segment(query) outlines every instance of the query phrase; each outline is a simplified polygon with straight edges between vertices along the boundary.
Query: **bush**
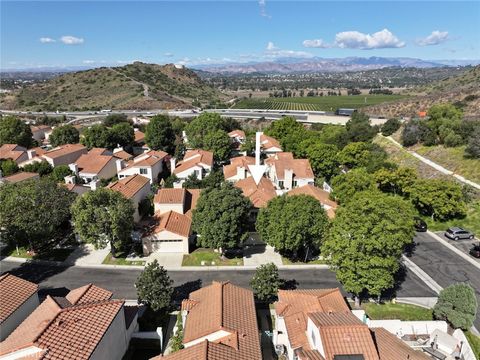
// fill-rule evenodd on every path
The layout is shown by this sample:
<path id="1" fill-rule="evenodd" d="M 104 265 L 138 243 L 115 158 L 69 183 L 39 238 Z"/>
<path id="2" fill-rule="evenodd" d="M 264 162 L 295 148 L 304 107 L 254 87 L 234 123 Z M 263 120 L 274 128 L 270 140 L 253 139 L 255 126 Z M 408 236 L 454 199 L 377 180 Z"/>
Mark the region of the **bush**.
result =
<path id="1" fill-rule="evenodd" d="M 444 138 L 444 145 L 447 147 L 454 147 L 462 145 L 463 141 L 462 137 L 460 135 L 456 134 L 452 131 Z"/>
<path id="2" fill-rule="evenodd" d="M 401 124 L 400 120 L 396 118 L 392 118 L 388 120 L 383 125 L 381 129 L 383 135 L 385 136 L 389 136 L 396 132 L 399 128 L 400 128 Z"/>
<path id="3" fill-rule="evenodd" d="M 450 286 L 442 290 L 439 295 L 438 301 L 433 310 L 434 315 L 437 319 L 446 320 L 455 328 L 459 328 L 466 330 L 471 327 L 476 316 L 477 308 L 478 305 L 474 289 L 469 284 L 459 283 Z"/>
<path id="4" fill-rule="evenodd" d="M 251 279 L 250 284 L 256 298 L 261 301 L 270 302 L 274 300 L 277 295 L 278 290 L 281 282 L 280 280 L 277 266 L 273 263 L 268 263 L 257 267 L 254 277 Z"/>

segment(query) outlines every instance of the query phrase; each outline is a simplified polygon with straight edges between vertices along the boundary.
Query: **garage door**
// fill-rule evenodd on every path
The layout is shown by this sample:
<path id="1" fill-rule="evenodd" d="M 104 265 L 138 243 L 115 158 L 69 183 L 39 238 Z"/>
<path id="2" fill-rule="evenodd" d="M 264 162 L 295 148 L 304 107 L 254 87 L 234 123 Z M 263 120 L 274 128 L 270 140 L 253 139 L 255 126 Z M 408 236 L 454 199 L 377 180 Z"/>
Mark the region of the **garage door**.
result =
<path id="1" fill-rule="evenodd" d="M 163 252 L 161 253 L 176 252 L 182 253 L 184 252 L 183 248 L 184 248 L 182 239 L 177 239 L 173 240 L 152 240 L 152 251 L 155 252 Z"/>

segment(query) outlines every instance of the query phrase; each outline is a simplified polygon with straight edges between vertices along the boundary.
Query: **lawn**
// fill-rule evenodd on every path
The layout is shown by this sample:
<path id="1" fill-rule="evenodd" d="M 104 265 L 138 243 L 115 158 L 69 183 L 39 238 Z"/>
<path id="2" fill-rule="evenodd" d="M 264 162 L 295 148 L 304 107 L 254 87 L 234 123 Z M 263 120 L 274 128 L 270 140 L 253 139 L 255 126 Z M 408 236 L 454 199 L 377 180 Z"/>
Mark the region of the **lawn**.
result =
<path id="1" fill-rule="evenodd" d="M 397 100 L 405 98 L 405 95 L 360 95 L 348 96 L 345 95 L 341 96 L 294 97 L 286 98 L 272 98 L 244 99 L 235 104 L 234 108 L 241 109 L 255 109 L 278 110 L 293 110 L 316 111 L 334 111 L 338 108 L 359 108 Z"/>
<path id="2" fill-rule="evenodd" d="M 432 320 L 433 318 L 432 310 L 413 305 L 397 303 L 389 303 L 379 304 L 367 302 L 360 305 L 370 319 L 375 320 L 381 320 L 398 319 L 403 321 Z"/>
<path id="3" fill-rule="evenodd" d="M 318 259 L 305 262 L 299 261 L 293 261 L 287 258 L 282 256 L 282 261 L 283 265 L 309 265 L 326 264 L 326 260 L 322 259 Z"/>
<path id="4" fill-rule="evenodd" d="M 219 253 L 213 251 L 213 249 L 208 249 L 200 248 L 187 255 L 184 255 L 182 263 L 182 266 L 202 266 L 202 261 L 204 261 L 206 266 L 243 266 L 243 257 L 224 258 L 222 259 Z M 214 264 L 211 263 L 214 262 Z"/>
<path id="5" fill-rule="evenodd" d="M 132 261 L 125 259 L 125 255 L 121 254 L 118 256 L 114 258 L 110 252 L 105 258 L 102 263 L 102 264 L 115 265 L 125 265 L 140 266 L 144 266 L 146 262 L 144 261 Z"/>
<path id="6" fill-rule="evenodd" d="M 434 221 L 429 217 L 423 217 L 427 224 L 429 230 L 434 231 L 443 231 L 450 227 L 454 226 L 458 226 L 469 230 L 473 232 L 478 238 L 480 235 L 480 201 L 478 200 L 467 204 L 467 214 L 465 218 L 461 219 L 454 219 L 442 222 L 440 221 Z"/>
<path id="7" fill-rule="evenodd" d="M 474 159 L 464 158 L 464 152 L 465 146 L 463 146 L 452 148 L 448 148 L 441 145 L 428 147 L 426 146 L 415 146 L 411 148 L 419 154 L 439 164 L 447 169 L 452 171 L 457 174 L 462 176 L 469 180 L 480 183 L 480 159 Z"/>
<path id="8" fill-rule="evenodd" d="M 475 354 L 477 359 L 480 359 L 480 337 L 479 337 L 475 335 L 471 332 L 470 331 L 466 331 L 465 334 L 472 349 Z"/>
<path id="9" fill-rule="evenodd" d="M 7 247 L 2 250 L 1 255 L 6 257 L 10 256 L 28 259 L 42 260 L 57 261 L 61 262 L 66 260 L 71 253 L 72 253 L 74 249 L 73 247 L 65 248 L 55 248 L 47 252 L 39 254 L 32 255 L 28 253 L 27 249 L 23 247 L 19 247 L 18 250 L 14 247 Z"/>

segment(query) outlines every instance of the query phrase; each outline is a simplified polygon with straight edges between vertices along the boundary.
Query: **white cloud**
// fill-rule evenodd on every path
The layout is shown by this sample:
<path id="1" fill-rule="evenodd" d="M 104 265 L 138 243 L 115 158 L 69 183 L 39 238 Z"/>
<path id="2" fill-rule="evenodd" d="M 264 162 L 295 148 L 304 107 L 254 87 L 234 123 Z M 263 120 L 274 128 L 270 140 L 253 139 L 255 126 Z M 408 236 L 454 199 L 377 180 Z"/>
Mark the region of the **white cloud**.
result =
<path id="1" fill-rule="evenodd" d="M 278 50 L 278 49 L 274 44 L 274 43 L 270 41 L 271 42 L 268 42 L 266 49 L 267 51 L 271 51 Z"/>
<path id="2" fill-rule="evenodd" d="M 94 60 L 83 60 L 82 63 L 85 64 L 93 64 L 97 62 Z"/>
<path id="3" fill-rule="evenodd" d="M 302 51 L 286 50 L 281 49 L 274 45 L 275 44 L 271 41 L 267 43 L 266 50 L 263 57 L 270 58 L 295 57 L 306 58 L 314 57 L 313 56 L 313 55 L 307 52 Z"/>
<path id="4" fill-rule="evenodd" d="M 168 52 L 164 53 L 164 56 L 167 57 L 173 57 L 174 55 L 174 54 L 170 52 Z"/>
<path id="5" fill-rule="evenodd" d="M 85 39 L 72 36 L 66 35 L 68 36 L 62 36 L 60 39 L 61 42 L 67 45 L 76 45 L 83 44 Z"/>
<path id="6" fill-rule="evenodd" d="M 271 16 L 266 12 L 266 0 L 259 0 L 258 2 L 260 9 L 260 15 L 263 17 L 269 18 L 270 20 Z"/>
<path id="7" fill-rule="evenodd" d="M 56 42 L 56 40 L 52 38 L 48 37 L 42 37 L 38 40 L 42 43 L 52 43 Z"/>
<path id="8" fill-rule="evenodd" d="M 330 45 L 326 43 L 321 39 L 314 39 L 310 40 L 304 40 L 303 42 L 303 46 L 309 48 L 327 48 L 331 47 Z"/>
<path id="9" fill-rule="evenodd" d="M 422 46 L 437 45 L 446 41 L 449 40 L 449 33 L 446 31 L 440 31 L 436 30 L 431 32 L 431 34 L 424 38 L 419 39 L 415 42 L 419 45 Z"/>
<path id="10" fill-rule="evenodd" d="M 340 48 L 361 49 L 369 50 L 370 49 L 393 48 L 405 47 L 405 42 L 401 41 L 387 29 L 384 29 L 380 31 L 372 34 L 366 34 L 356 31 L 348 31 L 337 33 L 335 39 L 335 46 Z"/>

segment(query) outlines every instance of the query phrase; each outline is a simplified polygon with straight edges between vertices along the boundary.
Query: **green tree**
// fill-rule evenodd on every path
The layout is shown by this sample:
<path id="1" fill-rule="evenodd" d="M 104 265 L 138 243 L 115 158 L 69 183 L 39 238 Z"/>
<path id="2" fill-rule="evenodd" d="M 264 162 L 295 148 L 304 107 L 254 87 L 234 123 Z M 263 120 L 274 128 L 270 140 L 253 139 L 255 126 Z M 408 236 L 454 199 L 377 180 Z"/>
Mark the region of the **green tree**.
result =
<path id="1" fill-rule="evenodd" d="M 374 173 L 374 177 L 379 189 L 383 192 L 391 193 L 399 195 L 403 195 L 407 194 L 409 190 L 415 183 L 417 179 L 417 173 L 415 169 L 403 167 L 396 169 L 381 169 Z"/>
<path id="2" fill-rule="evenodd" d="M 157 259 L 145 266 L 145 268 L 136 280 L 135 285 L 139 302 L 148 306 L 155 312 L 162 311 L 166 312 L 170 306 L 173 293 L 173 282 L 168 275 L 167 271 L 163 267 L 159 265 Z"/>
<path id="3" fill-rule="evenodd" d="M 371 126 L 369 116 L 361 112 L 354 112 L 351 117 L 351 119 L 347 121 L 346 125 L 347 137 L 351 142 L 370 142 L 377 134 L 378 130 L 375 126 Z"/>
<path id="4" fill-rule="evenodd" d="M 41 176 L 44 176 L 49 174 L 52 173 L 53 169 L 51 165 L 46 161 L 42 160 L 41 162 L 34 162 L 23 166 L 23 171 L 28 172 L 33 172 L 37 173 Z"/>
<path id="5" fill-rule="evenodd" d="M 399 119 L 395 118 L 391 118 L 386 121 L 381 127 L 382 135 L 387 136 L 389 136 L 396 132 L 396 131 L 400 129 L 401 125 L 401 123 Z"/>
<path id="6" fill-rule="evenodd" d="M 339 149 L 335 145 L 329 144 L 324 144 L 317 141 L 311 143 L 310 139 L 300 143 L 300 148 L 304 149 L 305 156 L 309 159 L 312 169 L 316 177 L 324 177 L 328 181 L 334 176 L 338 174 L 340 170 L 339 165 L 340 165 L 337 154 Z"/>
<path id="7" fill-rule="evenodd" d="M 233 248 L 241 244 L 247 235 L 248 217 L 252 206 L 248 198 L 244 197 L 240 189 L 235 188 L 229 183 L 223 183 L 221 187 L 205 189 L 198 200 L 196 208 L 193 212 L 192 226 L 194 231 L 199 235 L 197 242 L 199 246 L 204 247 L 225 250 L 223 249 Z"/>
<path id="8" fill-rule="evenodd" d="M 344 286 L 346 290 L 356 295 L 358 304 L 358 296 L 364 291 L 368 291 L 369 295 L 380 296 L 382 292 L 393 287 L 395 282 L 395 275 L 400 267 L 400 258 L 405 247 L 412 242 L 414 234 L 413 222 L 414 212 L 411 204 L 401 198 L 377 192 L 362 192 L 353 197 L 353 199 L 338 209 L 330 230 L 329 235 L 323 243 L 322 252 L 327 258 L 330 266 L 336 273 L 336 277 Z"/>
<path id="9" fill-rule="evenodd" d="M 265 134 L 277 139 L 280 143 L 284 151 L 292 152 L 297 153 L 301 149 L 299 146 L 300 142 L 306 139 L 309 134 L 302 124 L 296 121 L 295 117 L 288 116 L 284 116 L 279 120 L 272 123 L 269 127 L 264 130 Z"/>
<path id="10" fill-rule="evenodd" d="M 176 326 L 177 324 L 177 329 L 174 335 L 172 336 L 171 341 L 170 349 L 171 349 L 170 353 L 173 353 L 178 351 L 184 348 L 183 341 L 183 323 L 182 316 L 181 312 L 178 312 Z"/>
<path id="11" fill-rule="evenodd" d="M 373 172 L 384 166 L 388 156 L 386 152 L 379 145 L 365 142 L 352 142 L 345 146 L 338 154 L 338 161 L 350 169 L 361 167 L 366 167 L 369 172 Z"/>
<path id="12" fill-rule="evenodd" d="M 8 184 L 3 184 L 0 188 L 0 234 L 3 239 L 12 244 L 23 245 L 36 252 L 40 252 L 57 244 L 69 227 L 70 207 L 76 195 L 47 178 Z"/>
<path id="13" fill-rule="evenodd" d="M 1 160 L 0 161 L 0 169 L 3 177 L 4 176 L 8 176 L 14 174 L 19 171 L 19 168 L 15 161 L 11 159 L 3 159 Z"/>
<path id="14" fill-rule="evenodd" d="M 51 175 L 50 175 L 53 180 L 57 182 L 64 182 L 64 177 L 69 176 L 74 174 L 67 165 L 60 165 L 53 168 Z"/>
<path id="15" fill-rule="evenodd" d="M 204 148 L 205 144 L 204 140 L 208 133 L 214 132 L 220 130 L 228 131 L 225 122 L 222 118 L 219 113 L 212 113 L 204 112 L 193 120 L 186 126 L 185 130 L 188 140 L 189 145 L 194 148 Z"/>
<path id="16" fill-rule="evenodd" d="M 204 139 L 204 145 L 203 149 L 213 152 L 215 161 L 222 161 L 228 159 L 231 152 L 231 143 L 230 138 L 227 133 L 223 130 L 218 130 L 207 133 Z"/>
<path id="17" fill-rule="evenodd" d="M 320 130 L 321 130 L 318 136 L 318 140 L 323 143 L 328 144 L 336 145 L 338 149 L 342 149 L 349 143 L 347 132 L 345 126 L 339 125 L 333 125 L 327 124 L 329 125 L 323 125 Z"/>
<path id="18" fill-rule="evenodd" d="M 440 292 L 437 303 L 434 307 L 433 311 L 435 318 L 448 321 L 452 327 L 467 330 L 472 326 L 477 313 L 478 305 L 474 289 L 469 284 L 463 283 L 458 283 L 449 286 Z"/>
<path id="19" fill-rule="evenodd" d="M 272 302 L 276 298 L 281 282 L 277 266 L 273 263 L 267 263 L 260 266 L 256 268 L 256 272 L 250 282 L 250 285 L 256 298 L 263 302 Z"/>
<path id="20" fill-rule="evenodd" d="M 155 150 L 160 150 L 164 151 L 168 153 L 173 153 L 175 148 L 174 144 L 175 140 L 175 133 L 171 122 L 169 117 L 165 115 L 157 115 L 152 117 L 149 123 L 146 128 L 145 133 L 145 140 L 147 145 L 151 148 Z"/>
<path id="21" fill-rule="evenodd" d="M 49 140 L 52 146 L 55 147 L 66 144 L 75 144 L 79 142 L 79 132 L 74 126 L 70 125 L 65 125 L 54 128 L 49 138 Z"/>
<path id="22" fill-rule="evenodd" d="M 113 138 L 112 133 L 108 128 L 103 125 L 98 124 L 90 127 L 84 130 L 82 135 L 81 142 L 84 145 L 89 149 L 97 147 L 102 148 L 115 149 L 116 145 L 115 139 Z"/>
<path id="23" fill-rule="evenodd" d="M 125 122 L 121 122 L 112 126 L 113 127 L 109 130 L 110 132 L 111 141 L 117 145 L 121 147 L 129 147 L 133 145 L 134 141 L 134 129 L 130 124 Z"/>
<path id="24" fill-rule="evenodd" d="M 461 186 L 452 181 L 436 179 L 418 179 L 409 191 L 410 198 L 421 214 L 429 216 L 434 220 L 444 221 L 453 218 L 457 218 L 465 216 L 466 212 L 466 206 Z"/>
<path id="25" fill-rule="evenodd" d="M 373 175 L 367 172 L 365 168 L 359 168 L 350 171 L 344 174 L 341 174 L 333 178 L 331 184 L 333 190 L 331 193 L 330 197 L 339 203 L 344 204 L 351 200 L 357 192 L 366 191 L 374 191 L 376 188 L 376 184 Z"/>
<path id="26" fill-rule="evenodd" d="M 32 132 L 29 125 L 24 122 L 13 116 L 8 116 L 0 118 L 0 146 L 7 144 L 16 144 L 23 147 L 28 148 L 32 147 L 34 143 L 32 136 Z"/>
<path id="27" fill-rule="evenodd" d="M 110 114 L 104 119 L 103 124 L 103 125 L 107 127 L 111 127 L 117 124 L 124 123 L 130 123 L 126 114 L 120 113 L 113 113 L 115 114 Z"/>
<path id="28" fill-rule="evenodd" d="M 131 201 L 125 198 L 121 193 L 105 188 L 101 188 L 94 191 L 88 192 L 77 198 L 71 209 L 75 230 L 82 239 L 87 242 L 92 244 L 97 248 L 104 248 L 110 243 L 112 256 L 115 256 L 117 251 L 124 251 L 131 242 L 131 233 L 133 229 L 133 219 L 134 209 Z"/>
<path id="29" fill-rule="evenodd" d="M 480 127 L 477 127 L 471 135 L 471 136 L 468 141 L 468 143 L 465 149 L 465 153 L 468 157 L 475 158 L 480 158 Z"/>
<path id="30" fill-rule="evenodd" d="M 317 252 L 324 237 L 328 226 L 328 219 L 325 211 L 322 206 L 315 198 L 305 195 L 288 196 L 284 195 L 273 199 L 268 203 L 267 207 L 261 209 L 257 217 L 256 228 L 264 241 L 268 244 L 274 247 L 278 251 L 293 259 L 298 259 L 300 254 L 307 259 L 312 252 Z"/>

